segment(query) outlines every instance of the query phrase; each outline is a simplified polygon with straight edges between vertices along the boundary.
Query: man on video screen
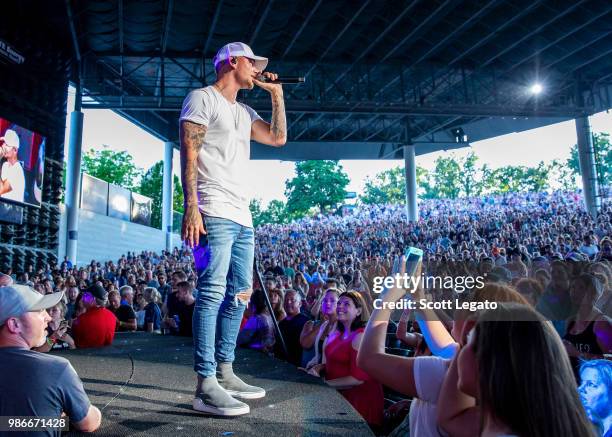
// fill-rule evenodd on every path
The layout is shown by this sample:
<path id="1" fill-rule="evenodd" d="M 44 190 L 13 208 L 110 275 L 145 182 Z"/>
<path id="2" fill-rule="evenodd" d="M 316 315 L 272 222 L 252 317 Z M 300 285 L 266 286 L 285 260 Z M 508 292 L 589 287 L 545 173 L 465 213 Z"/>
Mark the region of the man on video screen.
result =
<path id="1" fill-rule="evenodd" d="M 25 178 L 23 168 L 17 158 L 19 147 L 19 138 L 17 134 L 14 130 L 8 129 L 5 133 L 4 137 L 0 138 L 2 149 L 5 161 L 2 165 L 0 172 L 0 197 L 19 202 L 24 202 Z"/>

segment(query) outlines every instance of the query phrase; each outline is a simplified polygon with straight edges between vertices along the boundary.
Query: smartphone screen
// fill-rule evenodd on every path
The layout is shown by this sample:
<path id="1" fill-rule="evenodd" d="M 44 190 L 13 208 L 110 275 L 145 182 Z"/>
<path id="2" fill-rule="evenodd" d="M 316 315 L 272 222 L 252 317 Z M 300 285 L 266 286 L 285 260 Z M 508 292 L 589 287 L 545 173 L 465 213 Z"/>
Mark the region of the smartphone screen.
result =
<path id="1" fill-rule="evenodd" d="M 406 274 L 413 275 L 417 267 L 419 262 L 423 256 L 423 250 L 413 247 L 408 247 L 405 252 L 406 260 Z"/>

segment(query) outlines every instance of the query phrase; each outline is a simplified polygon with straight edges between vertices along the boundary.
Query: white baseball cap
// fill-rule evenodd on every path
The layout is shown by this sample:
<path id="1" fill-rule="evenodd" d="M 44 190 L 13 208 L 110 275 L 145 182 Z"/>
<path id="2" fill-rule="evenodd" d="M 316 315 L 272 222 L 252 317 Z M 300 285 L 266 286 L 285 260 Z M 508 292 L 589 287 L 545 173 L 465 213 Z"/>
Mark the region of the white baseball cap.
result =
<path id="1" fill-rule="evenodd" d="M 7 145 L 14 148 L 19 149 L 19 142 L 20 144 L 19 138 L 17 134 L 14 130 L 10 129 L 7 129 L 2 139 L 6 144 Z"/>
<path id="2" fill-rule="evenodd" d="M 216 70 L 218 64 L 223 61 L 227 61 L 230 57 L 237 56 L 242 56 L 255 61 L 255 67 L 260 71 L 264 71 L 268 63 L 268 58 L 255 55 L 252 50 L 247 44 L 240 42 L 233 42 L 223 46 L 217 53 L 213 60 L 214 65 Z"/>
<path id="3" fill-rule="evenodd" d="M 15 284 L 10 286 L 0 287 L 0 326 L 4 324 L 10 317 L 18 317 L 27 312 L 36 311 L 53 307 L 62 299 L 64 292 L 59 292 L 43 295 L 37 292 L 28 286 Z"/>

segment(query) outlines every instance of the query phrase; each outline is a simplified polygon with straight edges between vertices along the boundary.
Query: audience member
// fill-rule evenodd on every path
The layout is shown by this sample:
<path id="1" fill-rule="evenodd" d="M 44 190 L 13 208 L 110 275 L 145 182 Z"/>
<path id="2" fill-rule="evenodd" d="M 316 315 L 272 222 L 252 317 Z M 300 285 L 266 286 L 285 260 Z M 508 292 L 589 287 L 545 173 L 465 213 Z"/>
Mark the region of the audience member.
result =
<path id="1" fill-rule="evenodd" d="M 171 301 L 171 306 L 168 307 L 168 314 L 166 318 L 166 323 L 169 328 L 171 333 L 180 336 L 193 336 L 192 327 L 193 312 L 195 307 L 195 300 L 193 296 L 191 284 L 187 281 L 182 281 L 177 284 L 176 298 Z"/>
<path id="2" fill-rule="evenodd" d="M 328 337 L 324 346 L 324 368 L 325 382 L 339 391 L 372 427 L 382 427 L 384 400 L 382 385 L 357 365 L 357 355 L 366 323 L 369 317 L 368 309 L 360 293 L 353 291 L 341 293 L 337 303 L 337 320 L 336 329 Z"/>
<path id="3" fill-rule="evenodd" d="M 323 345 L 330 333 L 336 331 L 337 316 L 336 311 L 339 294 L 337 289 L 330 288 L 321 296 L 316 303 L 312 312 L 314 320 L 309 320 L 304 326 L 300 335 L 300 344 L 305 352 L 313 348 L 313 355 L 307 362 L 304 356 L 302 361 L 305 361 L 305 370 L 309 372 L 313 371 L 315 375 L 318 370 L 314 367 L 322 364 L 323 356 Z"/>
<path id="4" fill-rule="evenodd" d="M 163 304 L 162 309 L 162 314 L 166 316 L 168 315 L 169 308 L 176 306 L 177 302 L 176 303 L 177 298 L 178 284 L 181 282 L 187 281 L 188 278 L 186 273 L 181 270 L 177 270 L 172 273 L 171 279 L 172 277 L 171 292 L 167 296 Z"/>
<path id="5" fill-rule="evenodd" d="M 308 291 L 309 289 L 309 285 L 307 280 L 302 272 L 296 272 L 293 284 L 293 288 L 298 291 L 301 295 L 306 296 L 307 296 Z"/>
<path id="6" fill-rule="evenodd" d="M 152 270 L 146 270 L 145 272 L 145 276 L 146 286 L 156 288 L 156 289 L 160 287 L 160 284 L 156 278 L 155 278 Z"/>
<path id="7" fill-rule="evenodd" d="M 458 299 L 464 303 L 478 302 L 494 293 L 503 293 L 505 299 L 516 300 L 517 292 L 506 286 L 513 284 L 525 298 L 555 324 L 557 331 L 566 337 L 567 350 L 576 366 L 579 359 L 593 359 L 609 353 L 609 319 L 612 309 L 612 236 L 611 204 L 604 198 L 601 213 L 594 220 L 584 209 L 580 192 L 557 191 L 549 193 L 519 193 L 458 199 L 432 199 L 419 202 L 419 222 L 407 222 L 404 205 L 359 205 L 343 216 L 319 215 L 280 225 L 265 225 L 257 229 L 256 253 L 268 275 L 265 282 L 276 319 L 280 321 L 285 317 L 285 301 L 302 301 L 298 308 L 308 316 L 321 317 L 323 294 L 330 287 L 340 290 L 351 289 L 359 292 L 369 310 L 380 295 L 371 293 L 374 279 L 389 274 L 394 257 L 410 245 L 424 249 L 423 272 L 433 276 L 467 277 L 483 275 L 487 283 L 484 291 L 466 291 L 436 286 L 420 290 L 414 297 L 433 299 Z M 417 311 L 412 333 L 407 313 L 403 314 L 397 330 L 389 319 L 399 317 L 400 310 L 381 321 L 381 311 L 374 310 L 371 322 L 376 325 L 375 341 L 382 341 L 373 354 L 374 359 L 364 358 L 361 350 L 371 350 L 372 329 L 368 325 L 358 357 L 367 361 L 358 364 L 372 377 L 405 395 L 414 396 L 409 414 L 411 435 L 440 435 L 435 418 L 441 410 L 452 411 L 454 399 L 464 399 L 475 405 L 475 399 L 452 389 L 449 370 L 465 340 L 471 321 L 463 313 Z M 145 298 L 145 286 L 154 285 L 163 296 L 162 319 L 174 333 L 191 327 L 189 292 L 178 292 L 178 283 L 188 281 L 190 292 L 196 280 L 191 251 L 185 248 L 158 255 L 151 252 L 131 253 L 114 262 L 93 262 L 82 266 L 28 266 L 15 274 L 19 282 L 32 284 L 42 294 L 65 289 L 68 307 L 65 319 L 84 319 L 91 310 L 92 294 L 79 292 L 97 283 L 107 292 L 115 311 L 121 306 L 114 293 L 120 286 L 129 285 L 134 292 L 123 300 L 133 314 L 133 303 Z M 288 346 L 299 349 L 293 360 L 301 353 L 302 362 L 314 375 L 322 368 L 321 345 L 332 326 L 324 320 L 307 323 L 289 339 Z M 453 418 L 443 417 L 450 434 L 476 435 L 479 431 L 480 415 L 467 408 Z M 143 305 L 141 326 L 146 329 L 145 317 L 149 308 L 151 331 L 156 331 L 157 311 L 148 299 Z M 48 337 L 52 340 L 64 331 L 56 329 L 62 310 L 60 305 L 52 311 Z M 389 334 L 409 343 L 412 350 L 384 349 Z M 429 348 L 434 356 L 403 357 L 397 362 L 390 353 L 415 354 L 423 348 Z M 291 314 L 283 325 L 286 331 L 301 323 L 298 317 Z M 403 385 L 387 379 L 398 374 L 407 375 Z M 593 287 L 584 278 L 585 274 L 592 276 Z M 250 324 L 241 336 L 251 336 Z M 298 337 L 310 337 L 303 347 Z M 11 277 L 0 276 L 0 286 Z M 250 317 L 258 316 L 254 304 Z M 444 324 L 454 318 L 452 329 Z M 134 329 L 122 324 L 121 329 Z"/>
<path id="8" fill-rule="evenodd" d="M 322 294 L 322 288 L 316 287 L 310 288 L 305 296 L 300 295 L 302 298 L 301 312 L 307 317 L 310 318 L 314 317 L 313 312 L 319 311 L 320 303 L 320 297 Z"/>
<path id="9" fill-rule="evenodd" d="M 75 318 L 76 306 L 76 302 L 80 292 L 79 288 L 75 286 L 69 286 L 67 289 L 67 293 L 66 295 L 67 299 L 66 308 L 67 306 L 66 315 L 66 320 L 70 321 Z"/>
<path id="10" fill-rule="evenodd" d="M 428 356 L 432 354 L 428 346 L 419 330 L 418 323 L 414 322 L 415 328 L 413 325 L 413 332 L 409 332 L 410 322 L 410 317 L 413 310 L 407 309 L 403 311 L 398 324 L 396 332 L 396 338 L 402 342 L 405 345 L 412 348 L 415 357 L 422 356 Z"/>
<path id="11" fill-rule="evenodd" d="M 247 315 L 247 321 L 240 331 L 236 342 L 240 346 L 262 351 L 266 353 L 272 353 L 275 341 L 275 336 L 273 322 L 266 305 L 264 292 L 260 289 L 255 289 L 252 294 L 250 299 L 250 303 L 245 312 Z"/>
<path id="12" fill-rule="evenodd" d="M 121 305 L 130 306 L 128 307 L 133 307 L 134 301 L 135 292 L 133 287 L 129 285 L 125 285 L 127 286 L 122 286 L 119 290 L 119 291 L 121 298 Z M 140 284 L 144 281 L 139 281 Z"/>
<path id="13" fill-rule="evenodd" d="M 167 297 L 170 293 L 172 288 L 170 284 L 167 282 L 167 278 L 165 274 L 164 274 L 159 273 L 157 278 L 158 278 L 159 287 L 157 287 L 158 290 L 161 296 L 160 305 L 164 302 L 165 302 Z"/>
<path id="14" fill-rule="evenodd" d="M 161 325 L 162 319 L 161 314 L 161 310 L 158 305 L 160 301 L 161 297 L 160 293 L 153 287 L 146 287 L 144 293 L 144 300 L 146 304 L 144 308 L 144 330 L 147 332 L 161 333 Z"/>
<path id="15" fill-rule="evenodd" d="M 543 292 L 543 288 L 541 284 L 538 280 L 529 278 L 522 278 L 516 282 L 515 287 L 518 292 L 528 301 L 531 306 L 535 307 L 537 303 L 540 299 Z"/>
<path id="16" fill-rule="evenodd" d="M 0 374 L 11 377 L 0 378 L 0 416 L 5 417 L 27 416 L 59 418 L 64 412 L 75 430 L 85 432 L 93 432 L 101 425 L 101 411 L 91 404 L 83 388 L 83 384 L 69 361 L 63 358 L 30 350 L 46 343 L 47 325 L 51 320 L 46 310 L 58 304 L 63 297 L 63 293 L 54 293 L 43 296 L 24 285 L 0 286 Z"/>
<path id="17" fill-rule="evenodd" d="M 580 365 L 579 359 L 594 359 L 603 358 L 603 354 L 612 354 L 612 320 L 601 312 L 596 304 L 602 293 L 600 281 L 594 275 L 585 273 L 580 275 L 571 282 L 570 293 L 573 305 L 578 310 L 569 318 L 566 331 L 563 339 L 574 370 L 577 376 Z"/>
<path id="18" fill-rule="evenodd" d="M 106 308 L 108 297 L 106 290 L 98 284 L 95 284 L 82 293 L 82 299 L 85 309 L 85 313 L 81 314 L 73 323 L 72 327 L 74 340 L 78 348 L 102 347 L 112 344 L 117 323 L 117 319 L 113 313 Z"/>
<path id="19" fill-rule="evenodd" d="M 135 301 L 133 306 L 136 317 L 137 330 L 144 331 L 145 308 L 147 303 L 144 297 L 144 290 L 142 294 L 138 293 L 135 297 Z"/>
<path id="20" fill-rule="evenodd" d="M 403 287 L 393 287 L 385 290 L 380 296 L 381 306 L 373 311 L 367 325 L 357 358 L 358 366 L 386 386 L 402 394 L 413 398 L 407 418 L 410 435 L 441 436 L 436 419 L 438 412 L 438 402 L 444 398 L 440 394 L 452 359 L 458 351 L 462 341 L 462 333 L 472 313 L 468 310 L 461 310 L 454 313 L 452 331 L 449 333 L 435 311 L 422 309 L 416 311 L 420 329 L 430 349 L 435 356 L 404 357 L 387 353 L 385 349 L 386 339 L 391 311 L 388 306 L 407 295 Z M 469 300 L 475 302 L 518 302 L 524 304 L 528 303 L 519 293 L 504 285 L 497 283 L 488 283 L 482 289 L 476 290 Z M 405 257 L 401 257 L 393 273 L 405 274 Z M 479 419 L 459 417 L 460 422 L 464 420 L 477 426 Z M 417 289 L 412 296 L 415 301 L 423 298 L 421 289 Z M 413 276 L 417 278 L 422 274 L 420 262 Z M 396 375 L 405 375 L 401 379 Z M 461 435 L 470 435 L 469 431 Z M 457 429 L 462 429 L 460 424 Z M 472 435 L 477 434 L 475 430 Z"/>
<path id="21" fill-rule="evenodd" d="M 460 391 L 477 400 L 478 407 L 472 405 L 466 409 L 477 409 L 482 415 L 479 433 L 485 436 L 596 436 L 581 404 L 569 361 L 559 337 L 553 328 L 535 311 L 527 306 L 514 304 L 500 304 L 497 309 L 487 311 L 480 316 L 474 328 L 467 335 L 467 342 L 458 355 L 456 362 L 457 386 Z M 454 409 L 448 408 L 443 411 L 445 417 L 454 417 L 467 407 L 460 399 L 456 399 Z M 444 429 L 444 420 L 441 425 Z"/>
<path id="22" fill-rule="evenodd" d="M 276 321 L 279 322 L 283 320 L 286 316 L 284 308 L 283 309 L 284 304 L 284 300 L 285 294 L 281 289 L 275 288 L 267 288 L 268 294 L 274 314 Z"/>
<path id="23" fill-rule="evenodd" d="M 51 319 L 47 326 L 47 338 L 45 344 L 39 347 L 33 349 L 39 352 L 48 352 L 53 349 L 61 349 L 66 348 L 75 349 L 76 347 L 74 340 L 69 333 L 70 329 L 68 322 L 65 318 L 66 310 L 66 305 L 61 301 L 46 311 Z"/>
<path id="24" fill-rule="evenodd" d="M 133 331 L 137 330 L 137 320 L 136 313 L 133 307 L 134 293 L 132 287 L 126 284 L 125 286 L 121 287 L 119 291 L 121 298 L 119 306 L 117 306 L 117 297 L 115 293 L 111 293 L 109 296 L 109 301 L 111 304 L 109 308 L 115 315 L 118 321 L 117 328 L 118 331 Z"/>
<path id="25" fill-rule="evenodd" d="M 280 276 L 284 274 L 284 270 L 281 266 L 277 265 L 277 261 L 274 257 L 273 259 L 272 257 L 270 266 L 264 271 L 264 275 L 271 274 L 275 276 Z"/>
<path id="26" fill-rule="evenodd" d="M 276 341 L 275 354 L 280 357 L 297 366 L 301 366 L 302 354 L 302 348 L 300 344 L 300 335 L 305 324 L 309 319 L 300 312 L 301 306 L 301 298 L 298 292 L 294 290 L 289 290 L 285 293 L 283 306 L 286 314 L 285 318 L 279 322 L 279 328 L 283 337 L 286 349 L 286 354 L 279 339 Z"/>

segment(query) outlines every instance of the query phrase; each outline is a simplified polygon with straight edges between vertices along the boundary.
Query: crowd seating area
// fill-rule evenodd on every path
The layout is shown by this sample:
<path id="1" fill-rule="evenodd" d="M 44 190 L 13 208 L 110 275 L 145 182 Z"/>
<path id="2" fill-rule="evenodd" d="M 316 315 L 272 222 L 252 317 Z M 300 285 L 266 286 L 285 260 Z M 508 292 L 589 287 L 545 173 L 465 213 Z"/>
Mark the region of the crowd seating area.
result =
<path id="1" fill-rule="evenodd" d="M 612 374 L 604 362 L 612 357 L 612 243 L 611 204 L 605 201 L 596 220 L 587 215 L 580 192 L 558 192 L 548 193 L 522 193 L 451 200 L 423 200 L 419 205 L 419 221 L 407 223 L 404 205 L 361 205 L 345 216 L 320 215 L 284 225 L 265 225 L 256 229 L 256 255 L 264 283 L 255 282 L 251 302 L 246 311 L 237 344 L 277 356 L 338 389 L 379 435 L 399 435 L 409 430 L 417 435 L 436 435 L 421 431 L 433 420 L 452 436 L 456 418 L 475 413 L 476 404 L 468 387 L 462 392 L 447 380 L 461 378 L 461 357 L 470 345 L 469 334 L 458 314 L 471 318 L 481 351 L 487 347 L 485 333 L 495 328 L 480 321 L 480 311 L 470 315 L 445 308 L 419 312 L 400 308 L 385 314 L 379 304 L 396 300 L 380 279 L 399 273 L 400 257 L 410 245 L 423 250 L 422 275 L 446 278 L 481 278 L 483 287 L 461 287 L 440 282 L 422 287 L 410 298 L 438 302 L 448 299 L 464 302 L 519 302 L 540 322 L 553 328 L 549 341 L 563 348 L 573 371 L 572 383 L 596 432 L 611 432 L 598 407 L 589 404 L 588 390 L 581 384 L 581 367 L 587 362 L 599 362 L 608 396 L 612 396 Z M 78 320 L 92 308 L 102 306 L 115 315 L 115 330 L 190 336 L 197 283 L 191 250 L 184 247 L 161 253 L 129 253 L 115 261 L 94 261 L 84 266 L 74 266 L 68 261 L 37 270 L 28 264 L 23 272 L 5 271 L 16 282 L 30 285 L 42 294 L 65 291 L 65 300 L 52 309 L 48 331 L 51 341 L 41 349 L 45 352 L 62 347 L 85 347 L 106 344 L 78 335 Z M 437 365 L 431 359 L 442 360 L 442 375 L 437 382 L 435 400 L 426 397 L 421 367 Z M 435 416 L 435 406 L 461 396 L 468 409 L 458 408 L 454 417 Z M 412 386 L 389 379 L 395 365 L 415 375 L 404 375 Z M 272 318 L 277 319 L 284 342 L 276 334 Z M 367 357 L 370 352 L 378 357 L 380 368 Z M 374 338 L 385 343 L 374 353 Z M 272 314 L 268 310 L 263 289 L 271 302 Z M 91 291 L 96 285 L 106 300 Z M 427 418 L 415 415 L 430 408 Z M 523 359 L 529 360 L 529 347 L 525 347 Z M 341 364 L 351 363 L 346 375 Z M 515 329 L 508 319 L 507 330 Z"/>

